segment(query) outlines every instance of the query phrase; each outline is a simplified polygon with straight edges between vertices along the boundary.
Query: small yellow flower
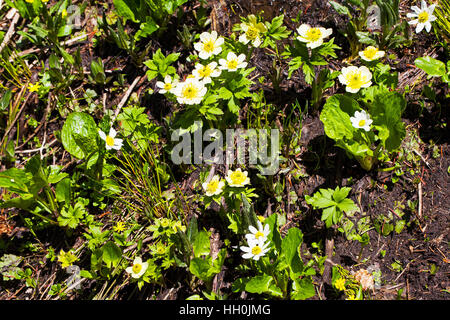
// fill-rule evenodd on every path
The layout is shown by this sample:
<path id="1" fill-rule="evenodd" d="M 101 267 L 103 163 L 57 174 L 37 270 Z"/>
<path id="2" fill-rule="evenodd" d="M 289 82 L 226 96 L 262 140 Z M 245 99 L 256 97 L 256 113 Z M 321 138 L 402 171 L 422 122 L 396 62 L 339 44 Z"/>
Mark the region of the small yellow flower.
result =
<path id="1" fill-rule="evenodd" d="M 265 219 L 265 217 L 260 215 L 257 216 L 257 217 L 260 222 L 263 223 L 264 223 Z"/>
<path id="2" fill-rule="evenodd" d="M 336 280 L 334 284 L 335 288 L 341 291 L 345 291 L 345 282 L 346 282 L 345 278 L 340 278 Z"/>
<path id="3" fill-rule="evenodd" d="M 24 0 L 28 3 L 33 3 L 35 1 L 33 0 Z"/>
<path id="4" fill-rule="evenodd" d="M 241 43 L 246 44 L 249 42 L 255 47 L 259 47 L 262 42 L 262 36 L 261 34 L 267 31 L 267 29 L 262 22 L 258 23 L 255 15 L 248 15 L 248 23 L 241 23 L 241 29 L 245 32 L 239 36 L 239 40 Z"/>
<path id="5" fill-rule="evenodd" d="M 39 88 L 40 88 L 40 84 L 37 82 L 34 84 L 30 83 L 28 86 L 28 90 L 31 92 L 38 92 Z"/>
<path id="6" fill-rule="evenodd" d="M 61 13 L 62 18 L 66 18 L 68 14 L 66 9 L 63 9 Z"/>
<path id="7" fill-rule="evenodd" d="M 114 231 L 121 233 L 122 232 L 126 229 L 125 227 L 125 223 L 121 221 L 118 221 L 114 227 Z"/>
<path id="8" fill-rule="evenodd" d="M 247 171 L 242 172 L 240 168 L 236 169 L 238 170 L 233 171 L 229 170 L 227 175 L 226 180 L 231 187 L 242 187 L 245 185 L 250 184 L 250 179 L 246 176 L 248 175 Z"/>
<path id="9" fill-rule="evenodd" d="M 58 261 L 61 262 L 63 268 L 65 268 L 72 265 L 74 262 L 78 260 L 78 259 L 73 253 L 69 252 L 66 253 L 64 250 L 61 250 L 58 256 Z"/>
<path id="10" fill-rule="evenodd" d="M 178 229 L 179 230 L 183 232 L 185 232 L 186 228 L 186 226 L 182 225 L 181 221 L 177 221 L 173 226 L 173 229 L 176 233 Z"/>

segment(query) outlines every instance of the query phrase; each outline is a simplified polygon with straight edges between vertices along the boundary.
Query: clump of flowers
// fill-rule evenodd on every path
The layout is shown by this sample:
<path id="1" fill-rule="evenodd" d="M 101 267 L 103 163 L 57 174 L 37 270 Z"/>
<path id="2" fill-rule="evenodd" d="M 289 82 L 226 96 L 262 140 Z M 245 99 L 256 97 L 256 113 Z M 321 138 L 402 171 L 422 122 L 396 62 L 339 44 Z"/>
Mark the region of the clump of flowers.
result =
<path id="1" fill-rule="evenodd" d="M 420 33 L 424 28 L 429 33 L 431 29 L 431 23 L 437 19 L 433 14 L 436 5 L 434 4 L 427 6 L 427 3 L 423 0 L 421 2 L 421 8 L 412 5 L 411 9 L 415 12 L 408 13 L 406 17 L 414 19 L 410 21 L 409 20 L 408 24 L 416 26 L 415 31 L 416 33 Z"/>
<path id="2" fill-rule="evenodd" d="M 268 30 L 262 22 L 258 22 L 256 16 L 252 14 L 248 16 L 248 22 L 243 22 L 239 25 L 244 33 L 240 35 L 239 40 L 242 44 L 247 44 L 250 42 L 253 47 L 259 47 L 262 42 L 262 35 Z"/>
<path id="3" fill-rule="evenodd" d="M 312 27 L 307 24 L 302 24 L 296 31 L 300 34 L 296 39 L 300 41 L 306 43 L 306 46 L 312 49 L 319 47 L 323 44 L 325 38 L 329 37 L 333 33 L 331 28 L 327 29 L 322 27 Z"/>
<path id="4" fill-rule="evenodd" d="M 365 50 L 359 51 L 359 56 L 364 60 L 370 62 L 381 58 L 385 55 L 385 51 L 382 51 L 377 48 L 373 46 L 368 46 Z"/>
<path id="5" fill-rule="evenodd" d="M 371 78 L 372 80 L 372 74 L 368 68 L 364 66 L 360 67 L 352 66 L 342 68 L 341 73 L 338 78 L 340 82 L 346 86 L 346 91 L 352 93 L 357 93 L 361 88 L 365 88 L 369 87 L 372 83 Z"/>

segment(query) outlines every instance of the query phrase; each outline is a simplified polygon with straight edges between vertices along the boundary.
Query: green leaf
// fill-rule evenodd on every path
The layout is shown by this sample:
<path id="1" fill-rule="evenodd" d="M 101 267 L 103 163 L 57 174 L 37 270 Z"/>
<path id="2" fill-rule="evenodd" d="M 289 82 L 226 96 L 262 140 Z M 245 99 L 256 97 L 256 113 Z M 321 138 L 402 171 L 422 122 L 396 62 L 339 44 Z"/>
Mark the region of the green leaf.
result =
<path id="1" fill-rule="evenodd" d="M 352 125 L 350 120 L 350 116 L 353 116 L 354 112 L 360 109 L 359 104 L 354 99 L 337 93 L 327 100 L 320 115 L 320 119 L 324 124 L 324 131 L 328 137 L 334 140 L 339 140 L 345 138 L 352 141 L 355 130 Z"/>
<path id="2" fill-rule="evenodd" d="M 129 19 L 133 21 L 133 22 L 137 22 L 137 20 L 135 16 L 133 8 L 129 6 L 128 1 L 120 0 L 113 0 L 114 6 L 116 10 L 118 15 L 126 19 Z"/>
<path id="3" fill-rule="evenodd" d="M 330 0 L 329 3 L 337 12 L 337 13 L 341 14 L 346 15 L 351 18 L 352 16 L 349 9 L 345 6 L 338 3 Z"/>
<path id="4" fill-rule="evenodd" d="M 290 228 L 287 234 L 283 240 L 281 245 L 282 249 L 282 253 L 286 259 L 286 263 L 291 267 L 292 272 L 297 273 L 301 272 L 303 268 L 303 264 L 299 256 L 298 250 L 303 240 L 303 235 L 300 229 L 296 228 Z"/>
<path id="5" fill-rule="evenodd" d="M 247 291 L 251 293 L 256 293 L 260 294 L 269 292 L 269 288 L 273 279 L 271 276 L 267 275 L 259 275 L 261 276 L 256 276 L 252 278 L 246 283 L 245 287 L 245 291 Z"/>
<path id="6" fill-rule="evenodd" d="M 428 75 L 433 77 L 438 76 L 442 77 L 447 74 L 445 64 L 441 61 L 428 56 L 424 57 L 418 58 L 415 61 L 415 65 L 426 72 Z"/>
<path id="7" fill-rule="evenodd" d="M 87 158 L 89 152 L 96 150 L 98 148 L 96 143 L 98 134 L 97 126 L 93 118 L 89 114 L 81 112 L 72 112 L 67 118 L 63 126 L 61 133 L 61 137 L 63 145 L 66 151 L 76 158 L 81 159 Z"/>
<path id="8" fill-rule="evenodd" d="M 207 257 L 207 259 L 204 259 L 196 257 L 191 260 L 189 267 L 190 272 L 194 275 L 198 277 L 200 279 L 204 281 L 208 281 L 214 275 L 209 273 L 210 265 L 210 257 Z"/>
<path id="9" fill-rule="evenodd" d="M 315 290 L 313 282 L 311 277 L 306 277 L 302 279 L 295 279 L 292 284 L 291 299 L 296 300 L 304 300 L 312 297 L 315 296 Z"/>
<path id="10" fill-rule="evenodd" d="M 122 251 L 114 242 L 110 241 L 109 240 L 102 248 L 102 259 L 110 269 L 111 267 L 112 266 L 117 266 L 120 261 L 122 257 Z"/>
<path id="11" fill-rule="evenodd" d="M 199 231 L 201 232 L 198 232 L 194 240 L 193 246 L 194 254 L 195 257 L 199 257 L 203 255 L 209 255 L 210 251 L 210 235 L 208 232 L 204 231 Z"/>

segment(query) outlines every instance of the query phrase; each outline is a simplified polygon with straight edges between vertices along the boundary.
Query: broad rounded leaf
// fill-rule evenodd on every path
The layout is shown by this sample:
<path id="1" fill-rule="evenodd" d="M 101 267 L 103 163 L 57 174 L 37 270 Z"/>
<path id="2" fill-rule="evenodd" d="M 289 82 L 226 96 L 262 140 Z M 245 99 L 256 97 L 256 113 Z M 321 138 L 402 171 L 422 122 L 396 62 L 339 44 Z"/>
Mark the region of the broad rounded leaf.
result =
<path id="1" fill-rule="evenodd" d="M 87 157 L 90 152 L 94 151 L 97 147 L 96 141 L 98 133 L 97 125 L 92 117 L 88 114 L 81 112 L 72 112 L 67 118 L 63 126 L 61 133 L 62 142 L 65 149 L 67 151 L 73 156 L 79 159 L 83 159 Z"/>

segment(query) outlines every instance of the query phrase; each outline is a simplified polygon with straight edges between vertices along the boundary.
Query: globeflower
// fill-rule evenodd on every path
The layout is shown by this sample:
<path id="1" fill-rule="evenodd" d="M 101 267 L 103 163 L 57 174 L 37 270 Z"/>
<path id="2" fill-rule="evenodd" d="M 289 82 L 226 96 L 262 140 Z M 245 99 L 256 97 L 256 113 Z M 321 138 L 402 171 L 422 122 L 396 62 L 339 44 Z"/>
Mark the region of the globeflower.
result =
<path id="1" fill-rule="evenodd" d="M 227 55 L 226 59 L 220 59 L 218 63 L 222 66 L 218 67 L 223 70 L 226 70 L 230 72 L 233 72 L 240 68 L 244 68 L 247 66 L 247 62 L 245 62 L 246 57 L 243 53 L 238 56 L 234 53 L 230 51 Z"/>
<path id="2" fill-rule="evenodd" d="M 142 262 L 142 258 L 140 257 L 136 257 L 133 262 L 132 266 L 128 267 L 125 271 L 130 274 L 133 278 L 137 279 L 141 277 L 144 275 L 148 267 L 148 262 Z"/>
<path id="3" fill-rule="evenodd" d="M 159 93 L 163 94 L 169 92 L 169 93 L 173 93 L 173 92 L 176 87 L 178 83 L 178 80 L 174 79 L 171 78 L 170 75 L 166 75 L 164 79 L 164 82 L 160 81 L 156 82 L 156 86 L 160 88 Z"/>
<path id="4" fill-rule="evenodd" d="M 207 89 L 202 82 L 194 77 L 190 77 L 192 78 L 187 78 L 184 82 L 180 82 L 177 86 L 174 91 L 173 91 L 177 98 L 177 101 L 181 104 L 186 104 L 190 105 L 199 104 L 202 100 L 207 91 Z"/>
<path id="5" fill-rule="evenodd" d="M 201 81 L 205 84 L 211 83 L 212 80 L 211 77 L 216 77 L 220 76 L 221 72 L 221 70 L 217 68 L 217 62 L 212 62 L 204 66 L 198 62 L 195 66 L 195 68 L 192 73 L 194 77 Z"/>
<path id="6" fill-rule="evenodd" d="M 322 45 L 325 38 L 332 34 L 332 28 L 326 29 L 322 27 L 312 27 L 307 24 L 302 24 L 296 31 L 300 34 L 296 39 L 302 42 L 306 42 L 306 46 L 313 49 Z"/>
<path id="7" fill-rule="evenodd" d="M 216 175 L 208 182 L 203 183 L 202 186 L 204 190 L 206 195 L 210 197 L 216 195 L 220 194 L 222 192 L 225 185 L 225 182 L 221 180 L 219 176 L 217 175 Z"/>
<path id="8" fill-rule="evenodd" d="M 250 184 L 250 180 L 248 177 L 248 172 L 246 171 L 242 172 L 242 171 L 239 167 L 238 169 L 234 171 L 228 170 L 228 174 L 227 175 L 226 180 L 229 186 L 234 187 L 242 187 L 248 184 Z"/>
<path id="9" fill-rule="evenodd" d="M 267 31 L 267 29 L 264 24 L 260 22 L 258 24 L 256 16 L 252 14 L 248 16 L 248 22 L 244 22 L 240 25 L 244 33 L 239 36 L 239 41 L 244 44 L 248 44 L 250 41 L 253 47 L 258 47 L 262 44 L 262 39 L 261 34 Z"/>
<path id="10" fill-rule="evenodd" d="M 370 126 L 373 122 L 370 118 L 370 116 L 366 113 L 367 112 L 363 110 L 361 111 L 356 111 L 353 117 L 349 117 L 353 127 L 359 129 L 363 129 L 366 131 L 370 131 Z"/>
<path id="11" fill-rule="evenodd" d="M 203 32 L 200 36 L 200 41 L 194 44 L 195 50 L 199 52 L 199 57 L 205 60 L 211 57 L 211 56 L 219 54 L 222 50 L 222 44 L 224 43 L 224 39 L 222 37 L 218 37 L 217 31 L 212 31 L 211 33 Z"/>
<path id="12" fill-rule="evenodd" d="M 359 67 L 353 66 L 349 66 L 351 67 L 346 67 L 342 68 L 341 73 L 339 76 L 339 80 L 342 84 L 346 85 L 346 91 L 352 93 L 356 93 L 362 88 L 368 88 L 371 84 L 372 74 L 368 68 L 364 66 L 357 68 Z"/>
<path id="13" fill-rule="evenodd" d="M 406 14 L 408 18 L 413 18 L 414 20 L 409 21 L 408 24 L 412 25 L 416 25 L 415 33 L 419 33 L 425 28 L 426 32 L 430 32 L 431 28 L 431 22 L 437 19 L 433 14 L 436 5 L 434 4 L 427 6 L 427 3 L 423 0 L 421 2 L 421 8 L 414 6 L 410 7 L 414 12 Z"/>
<path id="14" fill-rule="evenodd" d="M 370 46 L 365 49 L 366 50 L 360 51 L 359 50 L 359 55 L 361 58 L 362 59 L 370 62 L 381 58 L 385 55 L 385 51 L 382 51 L 377 48 L 373 46 Z"/>
<path id="15" fill-rule="evenodd" d="M 99 130 L 99 134 L 102 139 L 107 143 L 105 144 L 106 150 L 112 150 L 110 149 L 120 150 L 122 146 L 123 140 L 121 139 L 115 138 L 117 133 L 114 128 L 110 128 L 109 134 L 107 135 L 101 130 Z"/>

